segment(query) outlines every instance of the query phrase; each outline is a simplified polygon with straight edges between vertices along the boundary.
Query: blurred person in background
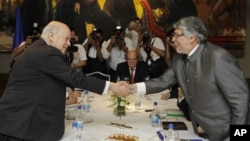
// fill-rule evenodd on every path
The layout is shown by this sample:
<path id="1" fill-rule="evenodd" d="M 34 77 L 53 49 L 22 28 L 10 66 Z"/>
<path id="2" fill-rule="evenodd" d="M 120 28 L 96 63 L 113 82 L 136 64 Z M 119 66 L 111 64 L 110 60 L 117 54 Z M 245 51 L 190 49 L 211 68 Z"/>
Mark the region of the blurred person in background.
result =
<path id="1" fill-rule="evenodd" d="M 126 36 L 130 38 L 132 41 L 134 47 L 137 47 L 139 39 L 141 38 L 143 29 L 143 23 L 141 19 L 137 18 L 134 19 L 130 22 L 128 26 L 125 30 Z"/>
<path id="2" fill-rule="evenodd" d="M 71 27 L 71 36 L 70 43 L 71 41 L 71 46 L 68 47 L 66 54 L 68 62 L 70 65 L 72 67 L 77 69 L 77 71 L 82 72 L 82 68 L 87 65 L 87 61 L 86 52 L 82 45 L 78 43 L 78 35 L 73 27 L 72 29 Z"/>
<path id="3" fill-rule="evenodd" d="M 103 46 L 102 45 L 105 41 L 103 37 L 103 31 L 99 28 L 94 28 L 92 32 L 88 38 L 87 37 L 83 43 L 83 47 L 85 48 L 87 56 L 87 65 L 83 68 L 83 72 L 86 74 L 87 73 L 97 72 L 95 71 L 101 72 L 106 74 L 107 72 L 107 66 L 106 61 L 104 58 L 101 50 Z"/>
<path id="4" fill-rule="evenodd" d="M 103 44 L 102 51 L 103 57 L 107 60 L 108 64 L 107 64 L 109 68 L 108 69 L 111 79 L 112 82 L 116 82 L 117 78 L 117 72 L 116 72 L 118 64 L 126 61 L 125 56 L 128 50 L 135 49 L 133 46 L 131 39 L 125 36 L 125 32 L 123 27 L 119 26 L 115 26 L 117 27 L 114 30 L 114 34 L 108 41 Z"/>
<path id="5" fill-rule="evenodd" d="M 149 69 L 146 63 L 142 61 L 138 61 L 139 57 L 136 51 L 137 50 L 129 50 L 126 54 L 126 62 L 119 63 L 117 67 L 117 75 L 121 78 L 119 79 L 124 80 L 125 77 L 129 78 L 130 84 L 136 83 L 138 82 L 142 82 L 146 80 L 149 75 Z"/>
<path id="6" fill-rule="evenodd" d="M 33 28 L 29 33 L 26 38 L 25 41 L 21 42 L 19 46 L 15 48 L 14 49 L 12 52 L 11 56 L 11 60 L 10 69 L 11 70 L 18 56 L 22 54 L 24 50 L 30 46 L 31 44 L 32 43 L 38 39 L 40 39 L 41 31 L 39 28 L 37 28 L 37 23 L 34 23 Z M 36 27 L 34 27 L 35 25 Z"/>
<path id="7" fill-rule="evenodd" d="M 143 34 L 141 38 L 139 38 L 139 43 L 137 47 L 137 51 L 140 55 L 143 61 L 149 66 L 150 78 L 150 79 L 158 77 L 163 74 L 165 70 L 169 67 L 164 57 L 165 57 L 165 49 L 164 42 L 160 38 L 155 36 L 150 29 L 144 29 Z"/>

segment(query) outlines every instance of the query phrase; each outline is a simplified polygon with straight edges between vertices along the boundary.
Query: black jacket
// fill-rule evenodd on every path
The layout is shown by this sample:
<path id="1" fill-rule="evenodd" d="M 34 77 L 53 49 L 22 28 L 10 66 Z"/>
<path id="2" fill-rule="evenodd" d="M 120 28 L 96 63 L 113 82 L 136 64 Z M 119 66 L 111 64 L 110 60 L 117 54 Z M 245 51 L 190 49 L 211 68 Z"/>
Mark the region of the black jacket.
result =
<path id="1" fill-rule="evenodd" d="M 146 77 L 150 76 L 149 75 L 149 69 L 146 63 L 138 61 L 136 67 L 134 78 L 134 82 L 137 83 L 137 82 L 141 82 L 145 81 Z M 129 67 L 127 62 L 122 62 L 124 63 L 119 63 L 117 66 L 117 75 L 121 77 L 120 78 L 122 81 L 124 77 L 126 77 L 130 78 L 130 72 Z"/>
<path id="2" fill-rule="evenodd" d="M 23 53 L 17 60 L 11 72 L 7 86 L 0 100 L 0 133 L 11 136 L 27 140 L 44 141 L 56 141 L 60 139 L 64 132 L 64 120 L 65 104 L 66 84 L 71 85 L 69 86 L 85 89 L 98 93 L 102 93 L 106 83 L 104 80 L 100 80 L 82 75 L 66 63 L 64 55 L 57 49 L 48 45 L 42 39 L 35 42 L 28 48 Z"/>

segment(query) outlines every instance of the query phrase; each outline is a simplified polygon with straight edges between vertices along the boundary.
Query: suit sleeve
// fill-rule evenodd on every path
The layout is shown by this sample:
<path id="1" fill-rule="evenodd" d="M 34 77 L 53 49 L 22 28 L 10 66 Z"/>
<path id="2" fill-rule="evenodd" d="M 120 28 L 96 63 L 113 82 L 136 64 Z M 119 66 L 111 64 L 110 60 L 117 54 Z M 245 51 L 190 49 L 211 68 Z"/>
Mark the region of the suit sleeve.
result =
<path id="1" fill-rule="evenodd" d="M 155 78 L 145 82 L 146 86 L 146 92 L 147 94 L 159 92 L 164 90 L 172 86 L 177 83 L 174 72 L 172 69 L 169 69 L 165 71 L 163 75 L 157 78 Z"/>
<path id="2" fill-rule="evenodd" d="M 106 81 L 92 77 L 84 75 L 83 75 L 75 69 L 70 67 L 66 62 L 64 57 L 60 52 L 52 51 L 47 51 L 53 53 L 45 53 L 42 55 L 41 55 L 43 62 L 41 63 L 42 71 L 47 74 L 54 78 L 66 83 L 67 84 L 75 88 L 79 88 L 88 90 L 99 94 L 103 93 L 105 87 Z"/>

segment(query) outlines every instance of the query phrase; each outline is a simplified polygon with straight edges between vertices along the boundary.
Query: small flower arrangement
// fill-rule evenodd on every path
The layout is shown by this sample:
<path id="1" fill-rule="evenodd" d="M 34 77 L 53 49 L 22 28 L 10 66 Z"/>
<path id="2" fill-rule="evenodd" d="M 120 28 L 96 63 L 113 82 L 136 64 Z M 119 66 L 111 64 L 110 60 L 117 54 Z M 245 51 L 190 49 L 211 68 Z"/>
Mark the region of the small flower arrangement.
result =
<path id="1" fill-rule="evenodd" d="M 128 99 L 126 97 L 124 98 L 117 97 L 115 94 L 111 94 L 111 99 L 113 103 L 114 107 L 114 114 L 117 116 L 121 116 L 126 115 L 126 105 L 129 105 L 130 103 Z"/>

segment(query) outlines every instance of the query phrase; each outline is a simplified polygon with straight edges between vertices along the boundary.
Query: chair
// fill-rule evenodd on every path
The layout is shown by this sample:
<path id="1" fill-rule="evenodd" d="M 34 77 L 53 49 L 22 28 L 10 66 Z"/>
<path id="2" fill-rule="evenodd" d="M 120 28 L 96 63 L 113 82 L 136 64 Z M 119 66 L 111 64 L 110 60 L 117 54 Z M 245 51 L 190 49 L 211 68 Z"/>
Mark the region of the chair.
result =
<path id="1" fill-rule="evenodd" d="M 108 74 L 103 73 L 98 71 L 94 71 L 96 72 L 88 73 L 86 75 L 95 77 L 101 79 L 105 80 L 110 81 L 110 75 Z"/>

